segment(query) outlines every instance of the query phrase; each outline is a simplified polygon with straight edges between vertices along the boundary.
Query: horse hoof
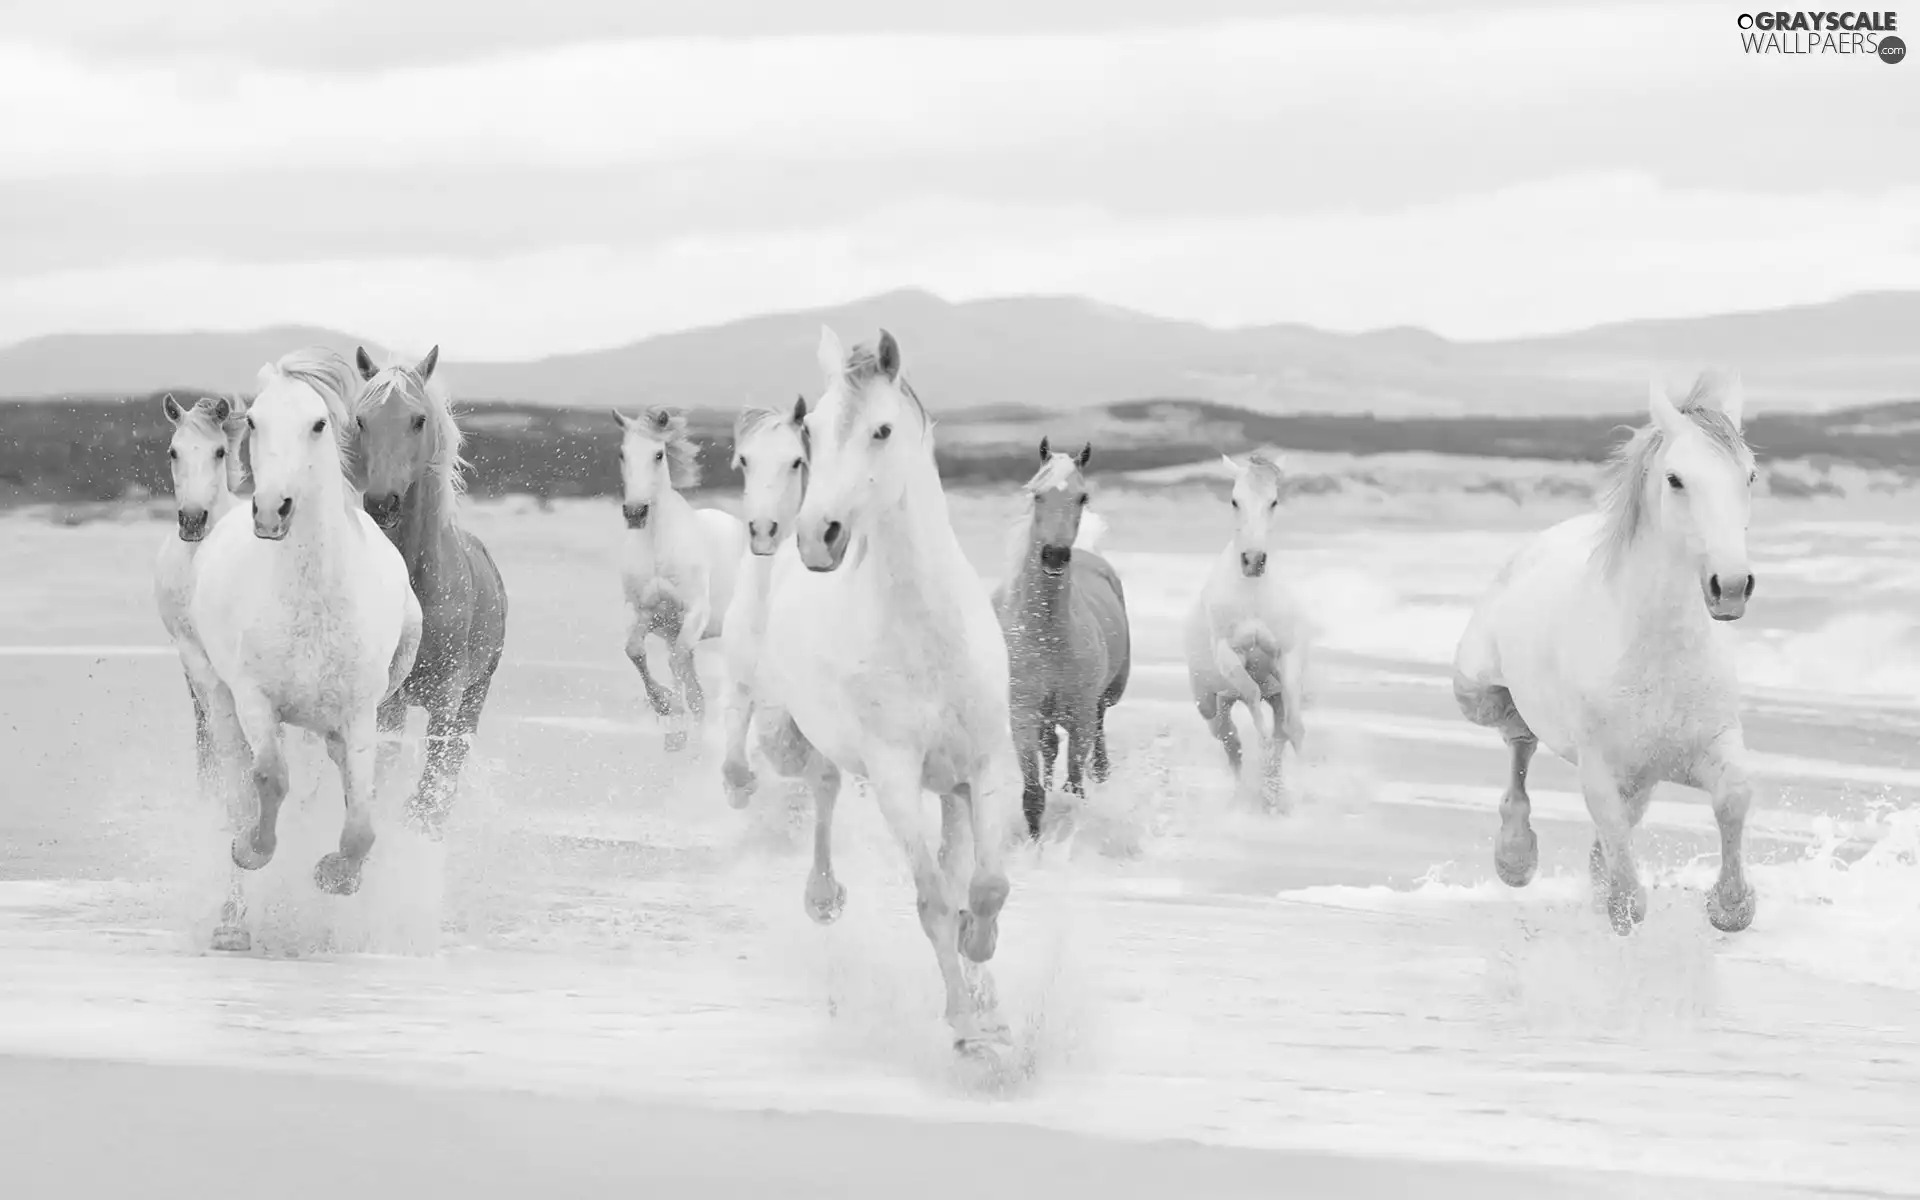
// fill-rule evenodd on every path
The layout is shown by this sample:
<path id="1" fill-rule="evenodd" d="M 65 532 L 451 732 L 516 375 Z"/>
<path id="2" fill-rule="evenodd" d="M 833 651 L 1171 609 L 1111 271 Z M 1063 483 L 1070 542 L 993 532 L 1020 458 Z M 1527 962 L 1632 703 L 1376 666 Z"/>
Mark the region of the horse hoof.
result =
<path id="1" fill-rule="evenodd" d="M 1720 932 L 1731 933 L 1743 932 L 1750 926 L 1755 915 L 1757 898 L 1754 889 L 1749 885 L 1731 902 L 1724 900 L 1722 888 L 1716 887 L 1708 896 L 1708 914 L 1711 925 Z"/>
<path id="2" fill-rule="evenodd" d="M 409 802 L 405 809 L 404 822 L 409 830 L 435 841 L 441 840 L 444 831 L 445 815 L 439 808 L 424 803 Z"/>
<path id="3" fill-rule="evenodd" d="M 252 945 L 250 932 L 242 926 L 222 924 L 214 931 L 211 941 L 211 949 L 217 952 L 232 953 L 246 953 L 251 951 Z"/>
<path id="4" fill-rule="evenodd" d="M 827 925 L 836 921 L 843 912 L 847 895 L 846 888 L 836 880 L 820 878 L 816 876 L 809 879 L 806 892 L 805 905 L 808 915 L 816 924 Z"/>
<path id="5" fill-rule="evenodd" d="M 970 910 L 963 910 L 959 915 L 958 941 L 961 952 L 969 960 L 976 963 L 984 963 L 992 959 L 997 947 L 997 919 L 982 919 Z"/>
<path id="6" fill-rule="evenodd" d="M 1013 1044 L 1009 1026 L 994 1012 L 983 1012 L 950 1022 L 954 1031 L 954 1050 L 961 1056 L 975 1061 L 998 1062 L 1012 1050 Z"/>
<path id="7" fill-rule="evenodd" d="M 1503 838 L 1496 852 L 1496 871 L 1501 881 L 1510 887 L 1521 888 L 1528 886 L 1536 875 L 1538 863 L 1538 847 L 1536 834 L 1529 828 L 1523 838 L 1510 841 Z"/>
<path id="8" fill-rule="evenodd" d="M 685 749 L 688 741 L 687 734 L 683 731 L 675 730 L 667 733 L 664 738 L 664 747 L 667 752 L 672 753 L 679 752 Z"/>
<path id="9" fill-rule="evenodd" d="M 315 884 L 321 890 L 330 894 L 342 896 L 350 895 L 358 891 L 361 883 L 361 860 L 349 858 L 336 852 L 325 855 L 316 865 L 314 873 Z"/>
<path id="10" fill-rule="evenodd" d="M 235 835 L 231 844 L 231 857 L 235 865 L 244 870 L 255 871 L 265 867 L 273 858 L 275 846 L 272 841 L 263 847 L 259 846 L 257 834 Z"/>

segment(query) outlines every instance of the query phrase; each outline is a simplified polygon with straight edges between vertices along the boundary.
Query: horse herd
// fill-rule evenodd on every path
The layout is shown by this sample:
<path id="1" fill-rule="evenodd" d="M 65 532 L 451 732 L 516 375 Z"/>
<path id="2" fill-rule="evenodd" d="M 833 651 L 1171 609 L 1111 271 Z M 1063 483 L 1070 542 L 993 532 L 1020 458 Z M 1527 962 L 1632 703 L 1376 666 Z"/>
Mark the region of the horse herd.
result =
<path id="1" fill-rule="evenodd" d="M 987 1051 L 1008 1039 L 986 973 L 1009 889 L 1005 856 L 1022 835 L 1037 839 L 1064 732 L 1066 789 L 1108 779 L 1107 711 L 1126 695 L 1132 642 L 1121 577 L 1095 549 L 1105 522 L 1088 508 L 1090 448 L 1059 454 L 1043 439 L 1000 584 L 989 593 L 954 534 L 933 452 L 933 419 L 907 380 L 892 334 L 847 352 L 830 329 L 821 331 L 819 398 L 741 412 L 733 432 L 743 515 L 693 506 L 679 491 L 698 480 L 697 448 L 677 408 L 619 414 L 625 538 L 622 577 L 633 620 L 625 649 L 676 751 L 706 716 L 695 646 L 717 637 L 726 663 L 721 781 L 731 804 L 745 807 L 757 787 L 748 744 L 777 775 L 804 782 L 815 804 L 814 859 L 803 900 L 814 921 L 834 921 L 847 899 L 832 864 L 832 816 L 844 775 L 867 780 L 911 867 L 920 919 L 945 983 L 947 1020 L 962 1051 Z M 320 735 L 341 775 L 346 809 L 339 849 L 316 864 L 316 886 L 335 895 L 356 891 L 374 837 L 371 800 L 396 765 L 408 705 L 427 709 L 425 768 L 405 807 L 408 821 L 432 834 L 446 817 L 505 642 L 507 590 L 485 546 L 460 524 L 461 434 L 430 354 L 416 364 L 380 366 L 315 348 L 261 367 L 255 396 L 165 402 L 178 524 L 156 563 L 156 598 L 194 699 L 198 778 L 233 817 L 232 876 L 213 946 L 250 948 L 240 874 L 270 861 L 289 778 L 280 740 L 287 724 Z M 1463 714 L 1502 733 L 1512 757 L 1494 858 L 1501 879 L 1524 887 L 1538 866 L 1525 776 L 1539 741 L 1578 766 L 1597 833 L 1591 857 L 1596 898 L 1623 934 L 1646 914 L 1628 842 L 1657 780 L 1707 789 L 1722 833 L 1722 872 L 1707 904 L 1715 927 L 1742 930 L 1754 916 L 1740 845 L 1750 795 L 1730 653 L 1714 622 L 1739 618 L 1754 587 L 1745 546 L 1753 457 L 1741 438 L 1739 382 L 1705 374 L 1677 405 L 1655 384 L 1647 424 L 1618 452 L 1600 509 L 1540 533 L 1502 571 L 1470 620 L 1456 655 L 1455 689 Z M 1235 535 L 1214 562 L 1185 623 L 1186 656 L 1195 705 L 1237 774 L 1244 764 L 1232 709 L 1245 705 L 1257 740 L 1258 790 L 1270 804 L 1280 797 L 1282 748 L 1302 749 L 1307 627 L 1284 571 L 1271 570 L 1283 491 L 1280 466 L 1258 453 L 1231 468 Z M 647 660 L 650 638 L 665 644 L 670 680 L 659 680 Z M 941 801 L 937 844 L 921 815 L 926 791 Z"/>

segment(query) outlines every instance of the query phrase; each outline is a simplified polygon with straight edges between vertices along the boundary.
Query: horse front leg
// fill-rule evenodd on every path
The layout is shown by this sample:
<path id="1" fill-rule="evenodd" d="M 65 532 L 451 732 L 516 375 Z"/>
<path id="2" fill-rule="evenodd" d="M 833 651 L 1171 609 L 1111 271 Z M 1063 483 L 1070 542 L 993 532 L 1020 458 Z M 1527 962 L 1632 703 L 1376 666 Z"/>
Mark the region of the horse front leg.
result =
<path id="1" fill-rule="evenodd" d="M 835 877 L 832 861 L 832 830 L 835 808 L 842 780 L 842 772 L 816 750 L 811 750 L 804 772 L 814 806 L 814 860 L 805 891 L 805 907 L 810 918 L 818 924 L 830 924 L 840 916 L 846 903 L 847 890 Z"/>
<path id="2" fill-rule="evenodd" d="M 637 616 L 629 632 L 625 652 L 639 673 L 649 704 L 658 717 L 666 718 L 671 715 L 673 704 L 672 694 L 657 682 L 651 671 L 646 652 L 646 638 L 652 630 L 652 614 L 641 613 Z"/>
<path id="3" fill-rule="evenodd" d="M 248 750 L 228 689 L 216 680 L 204 690 L 210 757 L 206 781 L 227 820 L 232 836 L 237 838 L 246 821 L 244 798 L 249 782 L 244 765 Z M 214 951 L 244 953 L 252 948 L 251 936 L 248 927 L 241 867 L 237 861 L 230 863 L 227 895 L 210 942 Z"/>
<path id="4" fill-rule="evenodd" d="M 1720 836 L 1721 864 L 1718 879 L 1708 898 L 1708 916 L 1713 927 L 1725 933 L 1741 932 L 1749 927 L 1756 913 L 1756 893 L 1747 880 L 1744 869 L 1743 835 L 1746 818 L 1752 802 L 1752 788 L 1744 764 L 1746 753 L 1742 732 L 1736 728 L 1721 735 L 1709 747 L 1690 771 L 1694 784 L 1709 792 Z"/>
<path id="5" fill-rule="evenodd" d="M 751 689 L 735 680 L 729 680 L 723 700 L 722 721 L 725 746 L 722 767 L 723 786 L 730 806 L 736 809 L 746 808 L 755 790 L 757 781 L 748 761 L 746 743 L 754 714 Z"/>
<path id="6" fill-rule="evenodd" d="M 277 847 L 277 820 L 289 786 L 288 769 L 285 761 L 278 717 L 271 703 L 255 689 L 230 689 L 234 715 L 252 759 L 251 777 L 257 805 L 251 828 L 235 835 L 232 845 L 233 862 L 244 870 L 258 870 L 270 862 Z"/>
<path id="7" fill-rule="evenodd" d="M 1030 839 L 1039 841 L 1046 802 L 1046 792 L 1041 758 L 1048 727 L 1044 724 L 1045 718 L 1030 713 L 1016 718 L 1012 732 L 1016 755 L 1023 782 L 1022 806 Z M 1016 713 L 1021 710 L 1016 703 Z"/>
<path id="8" fill-rule="evenodd" d="M 1643 797 L 1639 785 L 1628 790 L 1595 748 L 1581 747 L 1579 757 L 1582 791 L 1596 827 L 1596 840 L 1589 858 L 1597 902 L 1603 902 L 1614 931 L 1625 936 L 1646 917 L 1648 893 L 1639 880 L 1630 848 L 1634 808 Z"/>
<path id="9" fill-rule="evenodd" d="M 1243 750 L 1240 738 L 1231 716 L 1232 708 L 1235 698 L 1229 694 L 1207 692 L 1196 698 L 1196 708 L 1211 733 L 1222 746 L 1231 771 L 1237 779 L 1243 770 Z"/>
<path id="10" fill-rule="evenodd" d="M 358 716 L 343 730 L 330 731 L 325 738 L 327 749 L 341 776 L 345 807 L 339 850 L 321 857 L 314 869 L 315 884 L 320 890 L 336 895 L 350 895 L 360 888 L 363 864 L 375 841 L 372 819 L 378 717 L 368 714 Z"/>
<path id="11" fill-rule="evenodd" d="M 1081 705 L 1069 711 L 1067 723 L 1067 770 L 1066 789 L 1081 798 L 1085 797 L 1085 772 L 1093 757 L 1096 742 L 1097 706 Z"/>
<path id="12" fill-rule="evenodd" d="M 887 823 L 905 852 L 914 879 L 918 917 L 940 970 L 946 994 L 945 1018 L 953 1033 L 955 1048 L 970 1053 L 996 1042 L 1004 1028 L 962 969 L 959 951 L 959 914 L 946 877 L 929 845 L 922 818 L 920 755 L 869 755 L 870 778 Z"/>

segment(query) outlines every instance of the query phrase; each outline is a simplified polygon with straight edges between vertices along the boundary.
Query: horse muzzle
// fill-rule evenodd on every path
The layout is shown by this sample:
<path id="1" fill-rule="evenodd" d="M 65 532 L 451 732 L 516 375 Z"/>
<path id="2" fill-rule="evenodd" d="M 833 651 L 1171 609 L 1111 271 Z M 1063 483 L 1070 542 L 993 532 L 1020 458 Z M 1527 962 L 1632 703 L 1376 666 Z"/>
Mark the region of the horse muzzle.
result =
<path id="1" fill-rule="evenodd" d="M 650 504 L 630 504 L 623 504 L 622 511 L 628 529 L 641 530 L 647 527 L 650 514 Z"/>
<path id="2" fill-rule="evenodd" d="M 276 541 L 284 539 L 288 533 L 294 502 L 291 497 L 284 498 L 272 511 L 262 510 L 260 499 L 257 495 L 252 504 L 254 535 L 263 540 Z"/>
<path id="3" fill-rule="evenodd" d="M 178 536 L 182 542 L 195 543 L 201 541 L 206 534 L 209 522 L 209 512 L 204 509 L 182 509 L 177 512 Z"/>
<path id="4" fill-rule="evenodd" d="M 368 495 L 363 498 L 363 508 L 378 527 L 385 531 L 392 531 L 399 523 L 401 511 L 401 496 L 395 492 L 380 496 Z"/>
<path id="5" fill-rule="evenodd" d="M 830 521 L 825 524 L 816 535 L 802 534 L 799 540 L 800 555 L 804 565 L 811 571 L 823 573 L 837 569 L 843 562 L 850 543 L 850 532 L 841 521 Z"/>
<path id="6" fill-rule="evenodd" d="M 757 556 L 768 556 L 774 553 L 778 545 L 777 537 L 780 526 L 778 521 L 749 521 L 748 526 L 750 552 Z"/>
<path id="7" fill-rule="evenodd" d="M 1755 577 L 1750 573 L 1711 574 L 1702 586 L 1710 617 L 1717 621 L 1736 621 L 1744 615 L 1747 602 L 1755 590 Z"/>
<path id="8" fill-rule="evenodd" d="M 1268 554 L 1264 551 L 1247 551 L 1240 554 L 1240 565 L 1243 576 L 1247 578 L 1258 578 L 1263 577 L 1267 566 Z"/>
<path id="9" fill-rule="evenodd" d="M 1059 575 L 1066 571 L 1071 561 L 1072 555 L 1072 546 L 1046 545 L 1041 548 L 1039 557 L 1042 569 L 1049 575 Z"/>

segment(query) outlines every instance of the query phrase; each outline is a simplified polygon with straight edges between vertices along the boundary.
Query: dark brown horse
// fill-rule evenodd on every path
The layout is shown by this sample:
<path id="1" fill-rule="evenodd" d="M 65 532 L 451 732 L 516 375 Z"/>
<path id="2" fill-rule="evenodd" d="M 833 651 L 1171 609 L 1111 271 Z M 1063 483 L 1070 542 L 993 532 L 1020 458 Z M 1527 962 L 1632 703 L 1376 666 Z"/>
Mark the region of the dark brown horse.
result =
<path id="1" fill-rule="evenodd" d="M 419 785 L 406 805 L 410 822 L 436 832 L 450 811 L 469 747 L 503 652 L 508 600 L 501 574 L 483 543 L 458 523 L 457 502 L 463 487 L 462 435 L 443 388 L 432 379 L 439 352 L 437 346 L 416 365 L 377 368 L 363 347 L 356 352 L 357 367 L 366 383 L 357 402 L 360 475 L 365 509 L 401 552 L 425 620 L 418 658 L 402 689 L 381 707 L 382 756 L 396 756 L 408 704 L 428 712 L 426 763 Z"/>
<path id="2" fill-rule="evenodd" d="M 994 601 L 1008 643 L 1012 732 L 1023 775 L 1023 805 L 1031 836 L 1037 838 L 1063 726 L 1067 734 L 1067 789 L 1084 796 L 1084 770 L 1103 783 L 1110 772 L 1104 725 L 1105 712 L 1123 697 L 1130 673 L 1130 631 L 1122 583 L 1110 564 L 1091 549 L 1102 523 L 1086 510 L 1089 492 L 1082 471 L 1091 456 L 1090 444 L 1077 456 L 1052 453 L 1045 439 L 1040 445 L 1041 468 L 1025 487 L 1030 512 L 1014 532 L 1006 580 L 995 590 Z"/>

